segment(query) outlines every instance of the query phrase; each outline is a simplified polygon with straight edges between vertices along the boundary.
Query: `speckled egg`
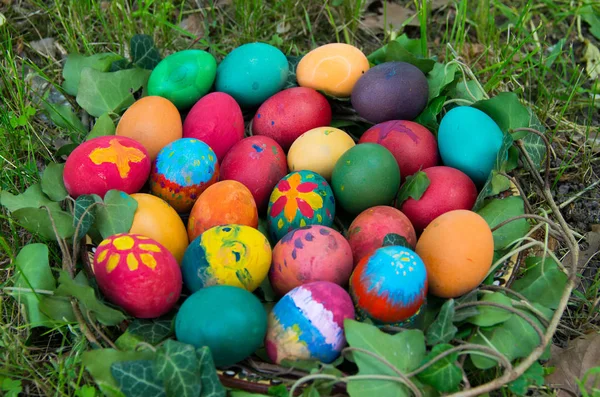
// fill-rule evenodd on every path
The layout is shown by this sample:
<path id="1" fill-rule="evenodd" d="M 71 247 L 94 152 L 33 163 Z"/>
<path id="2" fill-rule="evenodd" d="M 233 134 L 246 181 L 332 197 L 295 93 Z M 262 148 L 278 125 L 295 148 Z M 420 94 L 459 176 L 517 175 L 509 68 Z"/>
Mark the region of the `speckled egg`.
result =
<path id="1" fill-rule="evenodd" d="M 219 165 L 215 154 L 211 148 L 203 142 L 192 138 L 182 138 L 168 145 L 160 151 L 153 165 L 150 177 L 150 189 L 153 194 L 165 200 L 179 212 L 187 212 L 192 208 L 195 201 L 204 190 L 218 180 L 219 174 Z"/>
<path id="2" fill-rule="evenodd" d="M 139 234 L 154 239 L 170 251 L 178 262 L 181 262 L 186 249 L 188 245 L 188 240 L 185 225 L 173 207 L 170 206 L 167 202 L 160 198 L 150 194 L 140 193 L 130 195 L 138 203 L 134 216 L 133 222 L 129 232 L 135 234 Z"/>
<path id="3" fill-rule="evenodd" d="M 355 85 L 361 76 L 369 70 L 369 62 L 361 50 L 351 45 L 340 43 L 330 43 L 319 47 L 311 51 L 302 58 L 297 67 L 296 74 L 297 80 L 300 86 L 307 87 L 322 91 L 334 97 L 349 97 Z"/>
<path id="4" fill-rule="evenodd" d="M 268 317 L 268 326 L 265 344 L 268 356 L 274 363 L 280 363 L 284 360 L 309 360 L 313 359 L 327 363 L 333 362 L 340 354 L 346 343 L 343 326 L 345 319 L 354 319 L 355 313 L 351 298 L 343 288 L 334 283 L 323 281 L 319 281 L 303 285 L 295 288 L 286 294 L 273 308 Z"/>
<path id="5" fill-rule="evenodd" d="M 182 278 L 180 268 L 175 258 L 163 245 L 148 237 L 136 234 L 116 234 L 102 241 L 95 252 L 93 266 L 94 275 L 101 291 L 108 300 L 121 307 L 131 315 L 140 318 L 155 318 L 167 313 L 175 304 L 180 296 L 182 285 Z"/>
<path id="6" fill-rule="evenodd" d="M 354 302 L 359 319 L 370 319 L 377 324 L 401 324 L 409 321 L 418 313 L 426 298 L 428 287 L 426 267 L 420 257 L 411 249 L 399 246 L 387 246 L 376 250 L 361 260 L 354 271 L 350 280 L 350 293 Z"/>
<path id="7" fill-rule="evenodd" d="M 195 203 L 191 211 L 188 221 L 188 231 L 189 241 L 193 241 L 198 236 L 214 226 L 231 224 L 246 225 L 254 228 L 258 228 L 258 212 L 252 195 L 248 188 L 239 182 L 232 180 L 224 180 L 216 183 L 210 186 L 203 192 Z"/>
<path id="8" fill-rule="evenodd" d="M 274 243 L 278 241 L 291 230 L 308 225 L 315 225 L 332 226 L 335 215 L 335 201 L 332 190 L 325 179 L 312 171 L 296 171 L 287 175 L 277 183 L 270 197 L 267 212 L 267 218 L 270 236 Z"/>
<path id="9" fill-rule="evenodd" d="M 328 281 L 343 286 L 347 285 L 353 267 L 352 252 L 349 244 L 341 234 L 328 227 L 317 225 L 312 225 L 293 230 L 284 236 L 274 247 L 272 264 L 269 274 L 270 281 L 274 291 L 281 296 L 298 286 L 316 281 Z"/>
<path id="10" fill-rule="evenodd" d="M 148 94 L 160 96 L 170 100 L 179 110 L 187 110 L 199 99 L 209 91 L 212 86 L 215 79 L 217 66 L 215 58 L 209 53 L 203 50 L 191 49 L 176 52 L 163 59 L 153 70 L 148 81 Z"/>
<path id="11" fill-rule="evenodd" d="M 267 207 L 269 198 L 275 185 L 287 174 L 287 163 L 285 153 L 279 144 L 272 139 L 265 136 L 251 136 L 240 141 L 233 146 L 222 161 L 220 169 L 221 180 L 235 180 L 245 185 L 251 191 L 259 212 L 264 212 Z"/>
<path id="12" fill-rule="evenodd" d="M 191 292 L 214 285 L 229 285 L 246 289 L 251 292 L 255 290 L 267 276 L 271 262 L 272 257 L 270 244 L 265 236 L 256 229 L 249 226 L 239 225 L 225 225 L 211 228 L 203 233 L 191 242 L 185 253 L 182 264 L 183 279 L 186 286 Z"/>
<path id="13" fill-rule="evenodd" d="M 147 150 L 150 160 L 154 161 L 159 151 L 168 144 L 182 137 L 182 123 L 180 114 L 176 107 L 168 100 L 159 96 L 147 96 L 138 100 L 128 108 L 122 116 L 117 126 L 116 131 L 116 136 L 123 136 L 131 138 L 142 144 Z"/>
<path id="14" fill-rule="evenodd" d="M 318 127 L 327 126 L 331 123 L 332 115 L 331 106 L 325 97 L 312 88 L 300 87 L 294 87 L 282 91 L 267 99 L 258 109 L 252 121 L 252 131 L 254 135 L 262 135 L 272 138 L 277 142 L 287 151 L 294 141 L 305 132 Z"/>
<path id="15" fill-rule="evenodd" d="M 135 193 L 142 188 L 150 172 L 150 160 L 146 149 L 139 143 L 130 138 L 114 136 L 101 136 L 84 142 L 74 149 L 68 157 L 64 168 L 63 179 L 65 187 L 71 197 L 75 198 L 84 194 L 96 194 L 102 197 L 110 190 L 114 189 L 129 193 Z"/>
<path id="16" fill-rule="evenodd" d="M 201 98 L 192 108 L 186 117 L 183 126 L 183 137 L 199 139 L 209 145 L 213 150 L 217 156 L 218 160 L 222 161 L 224 156 L 233 145 L 244 138 L 244 121 L 241 109 L 235 100 L 230 95 L 219 92 L 213 92 Z"/>
<path id="17" fill-rule="evenodd" d="M 238 47 L 228 54 L 218 66 L 215 87 L 217 91 L 224 92 L 232 96 L 241 106 L 246 107 L 258 106 L 268 98 L 282 89 L 288 76 L 289 68 L 287 59 L 283 53 L 274 46 L 264 43 L 249 43 Z"/>
<path id="18" fill-rule="evenodd" d="M 493 119 L 480 110 L 465 105 L 451 109 L 442 119 L 438 133 L 438 144 L 441 157 L 444 165 L 458 169 L 466 174 L 477 184 L 481 186 L 485 183 L 492 170 L 503 139 L 503 133 Z"/>
<path id="19" fill-rule="evenodd" d="M 360 213 L 353 221 L 348 229 L 348 240 L 351 247 L 355 266 L 365 256 L 378 248 L 382 247 L 387 236 L 389 241 L 394 241 L 394 234 L 404 238 L 411 247 L 415 246 L 417 240 L 415 230 L 407 216 L 400 211 L 393 207 L 387 206 L 375 206 Z"/>
<path id="20" fill-rule="evenodd" d="M 308 170 L 313 171 L 330 181 L 334 166 L 338 160 L 346 151 L 355 146 L 354 140 L 346 133 L 339 129 L 331 127 L 319 127 L 306 132 L 299 137 L 291 146 L 287 158 L 290 171 Z"/>
<path id="21" fill-rule="evenodd" d="M 175 324 L 175 334 L 178 341 L 189 344 L 197 348 L 208 347 L 216 366 L 223 367 L 231 366 L 248 357 L 258 349 L 263 343 L 267 328 L 267 315 L 260 300 L 251 293 L 241 288 L 229 286 L 212 286 L 195 292 L 183 302 L 177 314 Z"/>

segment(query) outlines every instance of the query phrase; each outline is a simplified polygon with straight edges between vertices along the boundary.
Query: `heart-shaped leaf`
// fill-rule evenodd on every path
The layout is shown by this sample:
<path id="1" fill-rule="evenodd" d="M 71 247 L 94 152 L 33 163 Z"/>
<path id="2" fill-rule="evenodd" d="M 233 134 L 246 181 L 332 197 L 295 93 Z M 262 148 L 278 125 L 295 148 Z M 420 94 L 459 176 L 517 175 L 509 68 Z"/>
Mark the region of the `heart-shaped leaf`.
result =
<path id="1" fill-rule="evenodd" d="M 63 70 L 63 75 L 64 81 L 62 87 L 69 95 L 76 96 L 79 88 L 81 77 L 81 72 L 85 67 L 104 72 L 108 71 L 112 63 L 117 60 L 122 58 L 120 55 L 111 53 L 102 53 L 89 56 L 82 56 L 84 55 L 74 53 L 68 55 Z"/>
<path id="2" fill-rule="evenodd" d="M 41 183 L 41 189 L 52 201 L 60 201 L 64 199 L 69 195 L 64 185 L 63 177 L 64 165 L 52 162 L 48 164 L 42 176 Z"/>
<path id="3" fill-rule="evenodd" d="M 429 90 L 429 102 L 438 97 L 443 90 L 450 84 L 454 81 L 455 76 L 457 68 L 458 68 L 457 64 L 444 64 L 437 62 L 435 62 L 433 69 L 428 73 L 427 78 Z"/>
<path id="4" fill-rule="evenodd" d="M 512 316 L 512 313 L 504 309 L 491 306 L 478 306 L 479 313 L 476 315 L 467 319 L 468 322 L 483 327 L 488 327 L 505 322 Z M 485 294 L 481 300 L 483 302 L 491 302 L 512 308 L 511 299 L 507 297 L 504 293 L 499 292 L 495 292 L 490 294 Z"/>
<path id="5" fill-rule="evenodd" d="M 166 392 L 168 396 L 196 397 L 200 395 L 201 389 L 200 368 L 194 347 L 186 344 L 169 339 L 157 349 L 157 353 L 154 365 L 154 374 L 156 378 L 164 382 Z"/>
<path id="6" fill-rule="evenodd" d="M 454 299 L 448 299 L 442 306 L 436 319 L 428 328 L 426 332 L 427 345 L 436 345 L 442 343 L 447 343 L 454 338 L 458 330 L 456 326 L 454 326 L 453 321 L 455 313 L 455 303 Z"/>
<path id="7" fill-rule="evenodd" d="M 568 279 L 567 275 L 561 271 L 556 262 L 550 257 L 543 258 L 541 257 L 530 257 L 525 260 L 526 270 L 524 276 L 514 282 L 512 286 L 513 290 L 520 293 L 531 301 L 553 309 L 557 308 L 563 291 Z"/>
<path id="8" fill-rule="evenodd" d="M 201 390 L 200 397 L 226 397 L 226 391 L 220 381 L 217 373 L 215 369 L 214 362 L 210 350 L 207 346 L 201 348 L 196 350 L 196 354 L 199 362 L 200 370 Z"/>
<path id="9" fill-rule="evenodd" d="M 410 197 L 415 200 L 419 200 L 425 192 L 430 184 L 430 181 L 426 173 L 419 171 L 413 175 L 408 176 L 406 180 L 400 189 L 397 200 L 397 207 L 399 207 Z"/>
<path id="10" fill-rule="evenodd" d="M 105 113 L 97 119 L 92 129 L 86 138 L 88 140 L 101 136 L 109 136 L 115 134 L 116 128 L 114 123 L 108 113 Z"/>
<path id="11" fill-rule="evenodd" d="M 73 225 L 77 231 L 76 240 L 80 240 L 85 236 L 95 220 L 96 208 L 98 206 L 97 202 L 99 198 L 97 195 L 80 195 L 75 201 Z"/>
<path id="12" fill-rule="evenodd" d="M 483 207 L 477 213 L 483 217 L 492 229 L 499 224 L 511 218 L 524 214 L 524 203 L 522 198 L 515 196 L 511 196 L 504 199 L 494 199 L 490 201 Z M 505 248 L 518 239 L 524 237 L 531 227 L 525 218 L 510 222 L 493 232 L 494 244 L 494 250 L 500 250 Z"/>
<path id="13" fill-rule="evenodd" d="M 165 389 L 162 384 L 153 374 L 153 360 L 136 360 L 134 361 L 123 361 L 117 362 L 111 365 L 111 374 L 118 384 L 121 390 L 126 397 L 165 397 L 170 394 L 165 393 Z M 169 396 L 176 396 L 174 393 Z"/>
<path id="14" fill-rule="evenodd" d="M 153 41 L 152 37 L 144 34 L 136 34 L 131 39 L 130 44 L 132 61 L 138 67 L 150 70 L 154 69 L 161 59 L 160 54 Z"/>
<path id="15" fill-rule="evenodd" d="M 97 204 L 96 215 L 96 225 L 102 237 L 105 238 L 118 233 L 127 233 L 131 228 L 135 212 L 137 208 L 137 201 L 125 193 L 117 190 L 109 190 L 104 197 L 104 202 Z"/>
<path id="16" fill-rule="evenodd" d="M 462 379 L 462 372 L 460 368 L 456 363 L 458 357 L 458 353 L 453 353 L 441 359 L 417 375 L 418 379 L 424 383 L 432 386 L 437 390 L 441 392 L 446 393 L 457 391 Z M 428 354 L 422 364 L 425 364 L 440 354 L 454 347 L 448 344 L 440 344 L 433 347 L 432 351 Z"/>

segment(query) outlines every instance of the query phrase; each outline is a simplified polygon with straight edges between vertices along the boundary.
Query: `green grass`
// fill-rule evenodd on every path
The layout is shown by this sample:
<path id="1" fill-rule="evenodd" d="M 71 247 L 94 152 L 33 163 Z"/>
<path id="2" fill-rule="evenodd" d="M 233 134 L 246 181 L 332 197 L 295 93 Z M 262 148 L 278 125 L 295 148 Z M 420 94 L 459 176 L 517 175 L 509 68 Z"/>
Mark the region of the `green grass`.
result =
<path id="1" fill-rule="evenodd" d="M 300 55 L 318 45 L 334 41 L 354 44 L 369 52 L 402 32 L 370 32 L 360 27 L 366 1 L 284 1 L 234 0 L 230 4 L 195 6 L 196 2 L 140 1 L 135 8 L 130 1 L 94 2 L 74 0 L 30 0 L 0 7 L 7 21 L 0 29 L 0 189 L 15 193 L 38 181 L 43 164 L 53 159 L 62 139 L 70 136 L 71 132 L 54 126 L 44 118 L 40 102 L 41 92 L 32 86 L 33 72 L 43 76 L 56 88 L 60 88 L 62 64 L 60 51 L 88 54 L 104 51 L 126 54 L 128 40 L 136 33 L 151 34 L 163 54 L 191 47 L 207 49 L 220 58 L 238 45 L 253 41 L 270 42 L 289 54 Z M 402 2 L 419 11 L 420 28 L 406 28 L 411 37 L 423 36 L 424 53 L 449 61 L 457 54 L 471 69 L 490 95 L 503 91 L 512 91 L 531 104 L 548 127 L 548 134 L 560 155 L 555 180 L 566 175 L 583 181 L 588 180 L 595 157 L 593 149 L 581 143 L 598 131 L 598 103 L 592 100 L 598 92 L 598 82 L 591 82 L 581 64 L 582 45 L 578 36 L 578 9 L 570 1 L 554 0 L 531 1 L 469 0 L 450 1 L 440 10 L 427 10 L 425 0 Z M 6 376 L 20 381 L 27 394 L 61 396 L 84 395 L 80 388 L 90 380 L 80 364 L 81 353 L 89 348 L 77 325 L 47 332 L 51 337 L 28 332 L 22 311 L 7 294 L 0 293 L 0 381 Z M 6 212 L 1 212 L 0 259 L 0 290 L 12 284 L 14 273 L 11 263 L 20 248 L 34 239 L 10 220 Z M 597 322 L 600 315 L 598 300 L 599 279 L 597 274 L 588 288 L 574 296 L 564 325 L 574 331 L 560 331 L 567 338 L 583 331 L 591 319 Z M 61 48 L 55 58 L 40 56 L 29 45 L 30 41 L 54 37 Z M 178 27 L 181 21 L 191 16 L 196 18 L 204 31 L 200 38 Z M 562 48 L 555 45 L 563 38 Z M 54 246 L 53 257 L 59 257 Z M 589 33 L 584 38 L 594 41 Z M 74 99 L 68 98 L 77 110 Z"/>

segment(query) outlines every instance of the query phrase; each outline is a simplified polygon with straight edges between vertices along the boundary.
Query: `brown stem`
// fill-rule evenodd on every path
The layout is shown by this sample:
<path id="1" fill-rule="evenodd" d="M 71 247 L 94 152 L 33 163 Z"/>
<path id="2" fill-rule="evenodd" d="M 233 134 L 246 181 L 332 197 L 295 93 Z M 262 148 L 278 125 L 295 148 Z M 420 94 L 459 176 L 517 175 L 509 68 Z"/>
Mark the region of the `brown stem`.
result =
<path id="1" fill-rule="evenodd" d="M 514 177 L 503 172 L 498 173 L 511 181 L 515 186 L 519 192 L 520 197 L 523 199 L 525 207 L 525 212 L 528 213 L 533 213 L 533 210 L 529 201 L 527 198 L 525 193 L 520 184 L 515 177 Z"/>
<path id="2" fill-rule="evenodd" d="M 85 320 L 81 312 L 75 299 L 71 299 L 71 303 L 73 310 L 75 316 L 82 331 L 86 337 L 87 340 L 93 345 L 100 347 L 101 345 L 94 335 L 89 329 Z"/>
<path id="3" fill-rule="evenodd" d="M 78 222 L 75 229 L 73 241 L 73 249 L 72 258 L 77 258 L 77 253 L 79 250 L 79 244 L 80 240 L 78 237 L 79 233 L 83 220 L 85 217 L 89 212 L 97 203 L 95 202 L 85 209 Z"/>
<path id="4" fill-rule="evenodd" d="M 561 229 L 559 225 L 547 218 L 538 215 L 530 214 L 522 214 L 517 216 L 510 218 L 500 223 L 492 228 L 491 231 L 493 232 L 506 225 L 516 220 L 523 219 L 534 219 L 546 223 L 556 231 L 561 234 L 564 239 L 568 238 L 566 234 Z"/>
<path id="5" fill-rule="evenodd" d="M 544 179 L 544 189 L 550 186 L 549 181 L 550 158 L 551 152 L 551 146 L 549 141 L 547 137 L 541 132 L 532 128 L 524 127 L 518 128 L 513 130 L 513 132 L 525 131 L 539 136 L 543 140 L 546 147 L 546 169 Z"/>
<path id="6" fill-rule="evenodd" d="M 120 350 L 102 331 L 95 323 L 95 322 L 90 315 L 90 314 L 89 310 L 87 313 L 88 317 L 90 320 L 88 323 L 101 338 L 112 348 L 118 351 Z"/>
<path id="7" fill-rule="evenodd" d="M 537 170 L 535 163 L 534 163 L 529 154 L 525 148 L 523 143 L 521 140 L 516 140 L 515 145 L 520 149 L 523 156 L 527 161 L 528 166 L 529 165 L 532 175 L 539 185 L 543 187 L 545 186 L 545 182 Z"/>
<path id="8" fill-rule="evenodd" d="M 45 208 L 47 212 L 58 244 L 60 249 L 63 256 L 63 270 L 68 271 L 72 278 L 73 276 L 73 262 L 68 249 L 65 241 L 60 237 L 53 217 L 50 209 L 46 206 L 42 208 Z"/>

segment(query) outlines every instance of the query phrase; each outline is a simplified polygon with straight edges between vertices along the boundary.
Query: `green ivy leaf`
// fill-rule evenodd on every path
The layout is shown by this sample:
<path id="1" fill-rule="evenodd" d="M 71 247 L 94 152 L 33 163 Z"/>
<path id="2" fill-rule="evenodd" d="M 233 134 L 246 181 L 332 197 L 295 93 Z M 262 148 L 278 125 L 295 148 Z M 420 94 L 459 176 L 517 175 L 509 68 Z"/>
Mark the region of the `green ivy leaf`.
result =
<path id="1" fill-rule="evenodd" d="M 415 200 L 419 200 L 425 192 L 430 184 L 430 180 L 427 176 L 427 174 L 422 171 L 419 171 L 413 175 L 407 176 L 406 180 L 400 189 L 398 195 L 396 207 L 400 207 L 410 196 Z"/>
<path id="2" fill-rule="evenodd" d="M 437 62 L 435 62 L 433 69 L 428 73 L 427 78 L 429 90 L 429 102 L 438 97 L 443 90 L 450 84 L 454 81 L 455 76 L 457 68 L 458 68 L 457 64 L 444 64 Z"/>
<path id="3" fill-rule="evenodd" d="M 502 326 L 505 330 L 514 335 L 518 335 L 518 337 L 514 339 L 514 358 L 520 358 L 528 356 L 541 342 L 533 327 L 525 320 L 516 314 L 511 314 L 511 316 Z M 539 320 L 532 314 L 527 311 L 520 310 L 520 312 L 524 314 L 528 317 L 544 332 L 545 328 Z"/>
<path id="4" fill-rule="evenodd" d="M 60 271 L 58 282 L 59 286 L 56 291 L 56 296 L 68 296 L 76 298 L 85 309 L 96 315 L 97 320 L 104 325 L 117 325 L 126 319 L 125 315 L 121 312 L 111 308 L 98 300 L 94 290 L 88 283 L 82 271 L 73 280 L 66 271 Z"/>
<path id="5" fill-rule="evenodd" d="M 206 346 L 196 350 L 197 359 L 199 363 L 200 371 L 201 392 L 199 397 L 226 397 L 226 391 L 220 381 L 216 371 L 210 350 L 207 346 Z"/>
<path id="6" fill-rule="evenodd" d="M 530 121 L 530 115 L 527 107 L 523 106 L 515 93 L 511 92 L 503 92 L 489 99 L 476 102 L 472 106 L 484 112 L 493 119 L 504 133 L 511 133 L 514 140 L 521 139 L 528 133 L 524 131 L 514 133 L 510 132 L 514 129 L 525 127 L 529 127 Z"/>
<path id="7" fill-rule="evenodd" d="M 147 81 L 151 71 L 139 68 L 123 70 L 115 72 L 103 72 L 90 68 L 84 68 L 81 73 L 81 83 L 76 97 L 77 103 L 91 115 L 95 117 L 99 117 L 105 113 L 110 112 L 119 113 L 131 105 L 135 100 L 132 93 L 140 89 Z"/>
<path id="8" fill-rule="evenodd" d="M 115 135 L 116 128 L 114 123 L 109 114 L 105 113 L 98 118 L 92 129 L 86 138 L 86 141 L 97 137 Z"/>
<path id="9" fill-rule="evenodd" d="M 195 350 L 193 346 L 169 339 L 157 349 L 157 355 L 154 364 L 154 374 L 156 378 L 164 382 L 166 392 L 168 396 L 196 397 L 200 394 L 201 390 L 200 369 Z"/>
<path id="10" fill-rule="evenodd" d="M 504 199 L 494 199 L 489 202 L 483 207 L 477 213 L 483 217 L 491 228 L 492 228 L 513 217 L 524 214 L 524 203 L 522 197 L 511 196 Z M 521 219 L 510 222 L 493 232 L 494 244 L 494 250 L 500 250 L 505 248 L 518 239 L 524 237 L 530 229 L 530 226 L 526 219 Z"/>
<path id="11" fill-rule="evenodd" d="M 96 225 L 102 237 L 105 238 L 118 233 L 127 233 L 131 228 L 135 212 L 137 208 L 137 201 L 125 193 L 117 190 L 109 190 L 104 197 L 104 202 L 99 204 L 96 210 Z"/>
<path id="12" fill-rule="evenodd" d="M 515 281 L 512 286 L 513 290 L 520 293 L 530 300 L 552 309 L 557 308 L 568 278 L 566 274 L 559 268 L 557 263 L 551 257 L 546 257 L 545 260 L 541 257 L 530 257 L 525 260 L 526 271 L 523 277 Z"/>
<path id="13" fill-rule="evenodd" d="M 454 99 L 462 99 L 470 101 L 479 101 L 483 100 L 485 96 L 485 92 L 481 89 L 479 84 L 473 80 L 467 80 L 466 84 L 462 78 L 456 85 L 454 89 L 450 90 L 450 96 Z"/>
<path id="14" fill-rule="evenodd" d="M 74 211 L 73 225 L 76 230 L 79 224 L 78 235 L 74 238 L 78 240 L 82 239 L 87 233 L 93 223 L 94 223 L 97 204 L 96 204 L 99 198 L 97 195 L 81 195 L 75 200 Z"/>
<path id="15" fill-rule="evenodd" d="M 272 386 L 268 388 L 268 394 L 269 396 L 280 397 L 289 397 L 289 393 L 286 385 L 282 384 L 276 386 Z"/>
<path id="16" fill-rule="evenodd" d="M 87 129 L 77 115 L 73 111 L 71 105 L 63 105 L 55 104 L 47 101 L 43 101 L 42 106 L 54 124 L 69 131 L 73 131 L 78 134 L 83 134 L 87 133 Z"/>
<path id="17" fill-rule="evenodd" d="M 538 169 L 540 169 L 543 161 L 546 156 L 546 147 L 541 137 L 536 134 L 530 133 L 526 133 L 522 140 L 525 149 Z M 531 109 L 528 109 L 530 118 L 529 127 L 543 133 L 547 130 L 545 128 L 536 115 Z"/>
<path id="18" fill-rule="evenodd" d="M 391 62 L 396 61 L 410 63 L 418 68 L 425 74 L 429 73 L 434 67 L 435 63 L 433 59 L 420 58 L 416 56 L 406 49 L 399 43 L 396 41 L 391 41 L 387 46 L 385 52 L 385 62 Z"/>
<path id="19" fill-rule="evenodd" d="M 500 174 L 497 170 L 493 170 L 491 174 L 491 187 L 490 196 L 498 194 L 509 189 L 511 185 L 509 179 L 503 175 Z"/>
<path id="20" fill-rule="evenodd" d="M 454 299 L 448 299 L 442 306 L 436 319 L 428 328 L 426 332 L 427 345 L 436 345 L 442 343 L 447 343 L 454 338 L 458 330 L 456 326 L 454 326 L 453 321 L 455 313 L 455 303 Z"/>
<path id="21" fill-rule="evenodd" d="M 123 58 L 117 60 L 112 63 L 108 71 L 110 72 L 114 72 L 122 70 L 129 69 L 133 68 L 135 65 L 127 59 Z"/>
<path id="22" fill-rule="evenodd" d="M 151 36 L 143 34 L 136 34 L 131 39 L 130 43 L 131 53 L 131 57 L 134 64 L 139 67 L 150 70 L 154 69 L 161 59 L 160 53 L 156 47 Z"/>
<path id="23" fill-rule="evenodd" d="M 502 188 L 508 188 L 510 185 L 504 176 L 497 174 L 501 171 L 505 173 L 508 156 L 508 152 L 514 141 L 510 134 L 504 134 L 503 141 L 498 153 L 494 167 L 486 182 L 480 192 L 473 207 L 473 211 L 478 211 L 483 205 L 486 198 L 500 193 Z M 505 182 L 500 181 L 498 177 L 504 178 Z"/>
<path id="24" fill-rule="evenodd" d="M 56 239 L 56 235 L 54 231 L 48 210 L 45 208 L 22 208 L 13 212 L 12 216 L 18 223 L 32 234 L 36 234 L 45 239 L 50 240 Z M 57 210 L 51 212 L 52 218 L 56 227 L 59 238 L 69 238 L 74 234 L 73 221 L 73 216 L 65 211 Z"/>
<path id="25" fill-rule="evenodd" d="M 502 354 L 511 362 L 515 357 L 515 339 L 517 336 L 512 334 L 509 330 L 501 326 L 502 327 L 496 327 L 486 330 L 479 328 L 469 341 L 471 343 L 477 344 L 491 348 Z M 498 365 L 498 363 L 495 359 L 486 357 L 478 354 L 472 353 L 470 355 L 470 359 L 477 369 L 489 369 Z"/>
<path id="26" fill-rule="evenodd" d="M 41 189 L 52 201 L 61 201 L 67 197 L 68 193 L 64 185 L 63 178 L 64 164 L 60 164 L 52 162 L 48 164 L 42 176 L 41 183 Z"/>
<path id="27" fill-rule="evenodd" d="M 503 309 L 490 306 L 479 306 L 478 309 L 479 313 L 476 315 L 467 319 L 468 322 L 483 327 L 488 327 L 505 322 L 512 316 L 512 313 Z M 481 300 L 483 302 L 491 302 L 501 304 L 512 308 L 511 299 L 501 292 L 495 292 L 490 294 L 485 294 Z"/>
<path id="28" fill-rule="evenodd" d="M 458 356 L 457 352 L 445 357 L 433 364 L 422 372 L 417 375 L 418 379 L 424 383 L 434 387 L 438 391 L 446 393 L 457 391 L 462 380 L 462 372 L 460 368 L 456 363 Z M 433 347 L 432 351 L 428 354 L 422 364 L 423 365 L 430 361 L 437 356 L 442 353 L 453 348 L 451 344 L 440 344 Z"/>
<path id="29" fill-rule="evenodd" d="M 382 247 L 391 246 L 399 246 L 406 247 L 412 249 L 414 248 L 408 242 L 405 237 L 395 233 L 389 233 L 385 235 L 382 243 Z"/>
<path id="30" fill-rule="evenodd" d="M 375 326 L 347 319 L 344 323 L 346 339 L 351 347 L 363 348 L 384 358 L 402 372 L 409 372 L 417 368 L 425 357 L 425 343 L 423 333 L 419 330 L 408 330 L 393 335 L 389 335 L 381 331 Z M 348 392 L 352 397 L 373 396 L 376 389 L 378 397 L 384 397 L 409 396 L 409 391 L 407 387 L 396 382 L 376 380 L 358 380 L 348 382 Z M 355 351 L 352 356 L 359 369 L 359 374 L 364 375 L 374 374 L 395 376 L 394 372 L 375 358 Z"/>
<path id="31" fill-rule="evenodd" d="M 113 61 L 123 58 L 120 55 L 111 53 L 102 53 L 86 57 L 80 54 L 72 54 L 68 55 L 63 70 L 63 75 L 64 81 L 62 87 L 69 95 L 76 96 L 79 88 L 82 70 L 87 67 L 103 72 L 108 71 Z"/>
<path id="32" fill-rule="evenodd" d="M 127 397 L 166 397 L 167 395 L 163 386 L 153 375 L 153 360 L 136 360 L 134 361 L 119 361 L 111 365 L 111 373 L 118 384 L 123 394 Z"/>
<path id="33" fill-rule="evenodd" d="M 77 321 L 71 304 L 70 299 L 57 296 L 39 296 L 39 310 L 49 318 L 57 322 L 62 322 L 73 323 Z"/>
<path id="34" fill-rule="evenodd" d="M 444 104 L 446 100 L 446 96 L 438 96 L 437 98 L 433 99 L 423 111 L 417 117 L 414 121 L 424 126 L 437 136 L 437 132 L 439 128 L 437 117 L 441 112 Z"/>
<path id="35" fill-rule="evenodd" d="M 479 311 L 476 306 L 471 306 L 455 311 L 453 322 L 460 322 L 479 313 Z M 467 294 L 457 299 L 456 300 L 456 305 L 460 305 L 466 303 L 475 302 L 477 301 L 478 291 L 474 290 Z"/>
<path id="36" fill-rule="evenodd" d="M 9 212 L 13 212 L 23 208 L 38 208 L 44 206 L 50 208 L 52 212 L 61 210 L 59 205 L 48 198 L 43 192 L 41 184 L 33 184 L 23 193 L 16 195 L 11 194 L 7 191 L 0 191 L 0 204 L 6 207 Z"/>
<path id="37" fill-rule="evenodd" d="M 127 330 L 129 332 L 140 337 L 148 343 L 155 345 L 161 342 L 173 333 L 173 315 L 168 315 L 154 319 L 136 319 L 132 321 Z"/>
<path id="38" fill-rule="evenodd" d="M 514 146 L 510 146 L 508 153 L 508 157 L 506 165 L 506 171 L 511 171 L 517 168 L 518 166 L 518 162 L 520 154 L 519 149 Z"/>
<path id="39" fill-rule="evenodd" d="M 417 57 L 421 57 L 423 56 L 422 52 L 421 41 L 420 39 L 409 39 L 406 34 L 401 34 L 403 35 L 397 37 L 394 41 L 410 53 Z M 386 54 L 389 44 L 389 43 L 370 54 L 367 58 L 369 62 L 376 65 L 381 63 L 386 62 Z"/>
<path id="40" fill-rule="evenodd" d="M 527 394 L 527 392 L 531 386 L 544 386 L 544 368 L 537 360 L 518 378 L 512 382 L 509 383 L 509 390 L 515 394 L 519 396 L 523 396 Z"/>

